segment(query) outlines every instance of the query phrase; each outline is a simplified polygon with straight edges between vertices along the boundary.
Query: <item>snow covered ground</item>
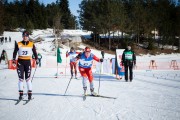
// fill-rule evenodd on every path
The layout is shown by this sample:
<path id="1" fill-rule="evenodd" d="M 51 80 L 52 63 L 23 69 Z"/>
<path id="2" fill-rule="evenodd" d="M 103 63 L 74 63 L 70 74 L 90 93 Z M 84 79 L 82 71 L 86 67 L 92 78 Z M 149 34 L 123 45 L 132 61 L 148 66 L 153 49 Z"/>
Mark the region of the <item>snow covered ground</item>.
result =
<path id="1" fill-rule="evenodd" d="M 72 79 L 65 97 L 63 96 L 70 79 L 69 65 L 65 68 L 67 62 L 66 61 L 65 52 L 70 49 L 61 49 L 63 61 L 63 63 L 59 65 L 59 78 L 53 78 L 57 71 L 56 64 L 56 59 L 55 52 L 51 51 L 53 47 L 49 38 L 42 43 L 36 44 L 37 49 L 43 56 L 42 63 L 42 67 L 37 67 L 36 73 L 34 67 L 32 73 L 32 77 L 35 71 L 35 75 L 33 81 L 33 95 L 34 99 L 24 106 L 25 101 L 20 102 L 18 105 L 15 105 L 18 95 L 18 77 L 16 71 L 7 69 L 7 66 L 3 61 L 0 65 L 0 120 L 76 120 L 178 120 L 180 117 L 180 74 L 179 70 L 171 70 L 173 69 L 165 70 L 134 70 L 134 78 L 133 82 L 126 82 L 124 80 L 116 80 L 115 76 L 102 74 L 100 78 L 101 82 L 99 94 L 106 96 L 117 97 L 117 99 L 112 99 L 96 97 L 88 97 L 84 102 L 82 96 L 83 92 L 81 79 L 79 73 L 78 74 L 79 80 Z M 6 31 L 5 36 L 11 36 L 13 42 L 0 45 L 0 52 L 4 49 L 7 51 L 9 59 L 12 58 L 12 54 L 14 46 L 14 40 L 18 41 L 22 40 L 20 32 L 15 33 L 7 32 Z M 161 61 L 180 60 L 179 54 L 172 54 L 170 55 L 148 56 L 150 55 L 142 56 L 137 56 L 137 61 L 148 61 L 154 59 Z M 95 91 L 98 92 L 99 80 L 100 74 L 94 73 L 95 87 Z M 95 55 L 100 56 L 100 51 L 92 50 Z M 114 55 L 106 54 L 105 57 L 110 58 L 114 57 Z M 26 84 L 24 81 L 24 91 L 26 92 Z M 27 97 L 26 94 L 24 96 L 26 101 Z"/>

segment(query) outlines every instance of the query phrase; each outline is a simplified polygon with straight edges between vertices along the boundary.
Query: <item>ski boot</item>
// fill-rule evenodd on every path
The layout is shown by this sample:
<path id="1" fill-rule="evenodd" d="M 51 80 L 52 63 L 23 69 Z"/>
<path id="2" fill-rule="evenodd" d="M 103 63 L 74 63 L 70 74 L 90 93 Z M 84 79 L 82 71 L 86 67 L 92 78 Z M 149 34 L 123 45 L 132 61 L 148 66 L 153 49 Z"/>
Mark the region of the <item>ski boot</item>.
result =
<path id="1" fill-rule="evenodd" d="M 83 87 L 84 91 L 84 95 L 86 96 L 87 95 L 86 90 L 87 92 L 87 87 Z"/>
<path id="2" fill-rule="evenodd" d="M 23 91 L 21 90 L 19 90 L 19 100 L 22 100 L 23 98 Z"/>
<path id="3" fill-rule="evenodd" d="M 31 100 L 32 98 L 32 91 L 30 90 L 28 90 L 28 100 Z"/>
<path id="4" fill-rule="evenodd" d="M 91 89 L 90 89 L 92 97 L 93 96 L 97 96 L 97 94 L 98 93 L 94 92 L 94 88 L 93 88 Z"/>

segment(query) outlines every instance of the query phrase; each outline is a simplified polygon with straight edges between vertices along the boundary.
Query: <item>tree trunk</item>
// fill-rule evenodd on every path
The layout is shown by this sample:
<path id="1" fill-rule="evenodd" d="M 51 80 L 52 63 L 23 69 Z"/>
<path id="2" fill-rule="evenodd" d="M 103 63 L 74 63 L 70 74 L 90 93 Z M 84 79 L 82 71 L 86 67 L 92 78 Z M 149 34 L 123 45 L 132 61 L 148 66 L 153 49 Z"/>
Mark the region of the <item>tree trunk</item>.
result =
<path id="1" fill-rule="evenodd" d="M 110 31 L 108 31 L 108 35 L 109 43 L 109 51 L 111 48 L 111 42 L 110 35 Z"/>
<path id="2" fill-rule="evenodd" d="M 121 31 L 121 32 L 122 40 L 124 36 L 123 35 L 123 31 Z"/>
<path id="3" fill-rule="evenodd" d="M 119 30 L 118 31 L 118 45 L 120 42 Z"/>
<path id="4" fill-rule="evenodd" d="M 179 37 L 179 42 L 178 49 L 180 53 L 180 35 Z"/>
<path id="5" fill-rule="evenodd" d="M 100 33 L 98 36 L 99 45 L 100 47 Z"/>

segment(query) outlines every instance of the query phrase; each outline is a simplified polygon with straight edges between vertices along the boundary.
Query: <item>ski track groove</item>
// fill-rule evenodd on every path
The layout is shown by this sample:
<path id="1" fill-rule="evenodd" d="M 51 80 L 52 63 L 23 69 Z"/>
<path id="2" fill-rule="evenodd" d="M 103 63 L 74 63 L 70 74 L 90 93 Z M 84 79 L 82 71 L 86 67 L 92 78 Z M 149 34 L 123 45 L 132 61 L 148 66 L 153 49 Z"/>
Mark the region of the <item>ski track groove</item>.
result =
<path id="1" fill-rule="evenodd" d="M 167 76 L 168 77 L 164 77 L 162 76 L 166 76 L 166 75 L 160 75 L 156 73 L 149 74 L 147 75 L 148 74 L 136 73 L 136 75 L 144 76 L 148 77 L 157 78 L 155 79 L 160 79 L 161 80 L 162 79 L 166 81 L 180 82 L 179 79 L 180 76 L 177 76 L 177 73 L 175 77 L 175 75 L 173 76 L 172 75 L 170 76 L 167 75 Z M 177 79 L 174 78 L 177 77 Z M 171 78 L 173 77 L 174 79 Z M 170 78 L 169 79 L 169 77 L 170 77 Z"/>
<path id="2" fill-rule="evenodd" d="M 133 78 L 139 81 L 144 82 L 151 84 L 153 84 L 159 86 L 168 87 L 176 89 L 180 89 L 180 85 L 177 85 L 177 82 L 176 84 L 171 82 L 172 81 L 168 81 L 160 82 L 165 79 L 157 79 L 160 81 L 154 80 L 152 81 L 148 80 L 150 79 L 146 80 L 142 78 L 138 78 L 140 77 L 136 78 L 138 77 Z M 141 75 L 140 75 L 138 76 L 143 76 Z M 175 84 L 175 85 L 174 86 L 174 84 Z"/>

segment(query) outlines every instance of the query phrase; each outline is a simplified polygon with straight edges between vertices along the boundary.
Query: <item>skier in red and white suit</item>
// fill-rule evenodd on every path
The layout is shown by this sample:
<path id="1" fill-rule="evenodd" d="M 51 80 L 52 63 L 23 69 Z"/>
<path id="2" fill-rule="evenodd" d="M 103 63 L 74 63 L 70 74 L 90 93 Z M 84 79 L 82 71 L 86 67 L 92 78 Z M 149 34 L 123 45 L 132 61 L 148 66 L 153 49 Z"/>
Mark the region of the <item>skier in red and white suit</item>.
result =
<path id="1" fill-rule="evenodd" d="M 79 70 L 82 77 L 83 78 L 82 81 L 84 92 L 86 95 L 87 85 L 87 77 L 90 83 L 90 90 L 92 95 L 97 94 L 94 91 L 93 79 L 92 68 L 93 60 L 96 60 L 98 62 L 103 62 L 103 59 L 100 59 L 97 57 L 92 53 L 91 54 L 91 49 L 88 47 L 87 46 L 84 50 L 84 52 L 79 54 L 80 55 L 76 56 L 77 60 L 79 60 Z"/>
<path id="2" fill-rule="evenodd" d="M 73 47 L 72 46 L 69 53 L 67 50 L 66 55 L 67 58 L 69 55 L 70 59 L 70 66 L 71 78 L 73 78 L 73 68 L 75 72 L 75 79 L 77 79 L 77 63 L 75 59 L 74 59 L 77 55 L 78 54 L 80 53 L 78 51 L 77 53 Z"/>

